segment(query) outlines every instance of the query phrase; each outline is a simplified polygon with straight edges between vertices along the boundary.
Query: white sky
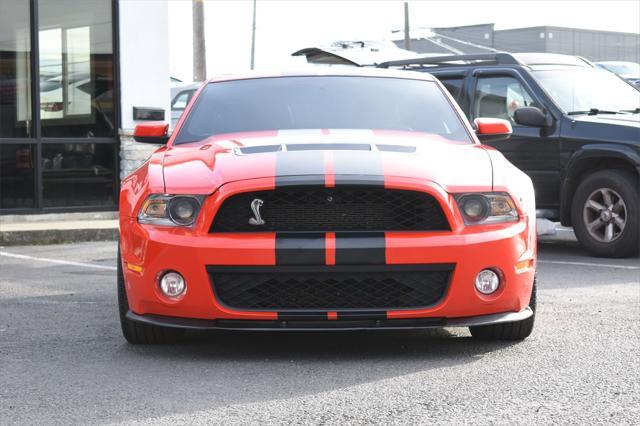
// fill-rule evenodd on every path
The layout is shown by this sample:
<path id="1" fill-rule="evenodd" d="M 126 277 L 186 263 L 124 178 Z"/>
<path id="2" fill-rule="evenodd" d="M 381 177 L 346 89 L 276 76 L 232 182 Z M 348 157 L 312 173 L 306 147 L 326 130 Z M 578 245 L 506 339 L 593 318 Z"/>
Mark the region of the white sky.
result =
<path id="1" fill-rule="evenodd" d="M 283 67 L 292 62 L 290 54 L 297 49 L 338 40 L 382 40 L 391 38 L 391 31 L 403 28 L 403 1 L 331 0 L 317 1 L 297 0 L 257 0 L 256 68 Z M 409 1 L 411 27 L 439 27 L 489 23 L 495 23 L 497 29 L 545 25 L 640 33 L 640 0 L 495 0 L 491 1 L 433 0 Z M 252 6 L 252 0 L 208 0 L 205 4 L 205 32 L 207 55 L 207 74 L 241 72 L 249 68 L 250 61 Z M 192 75 L 192 0 L 169 0 L 171 72 L 173 76 L 190 82 Z"/>

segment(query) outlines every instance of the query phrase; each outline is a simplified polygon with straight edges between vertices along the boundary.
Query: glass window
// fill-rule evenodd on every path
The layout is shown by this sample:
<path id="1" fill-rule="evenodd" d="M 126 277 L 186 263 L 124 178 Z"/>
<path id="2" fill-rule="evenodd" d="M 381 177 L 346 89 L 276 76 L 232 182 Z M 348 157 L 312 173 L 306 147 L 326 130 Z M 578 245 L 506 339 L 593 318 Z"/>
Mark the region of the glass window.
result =
<path id="1" fill-rule="evenodd" d="M 17 137 L 31 137 L 31 78 L 30 55 L 30 2 L 26 0 L 0 0 L 0 137 L 6 138 Z"/>
<path id="2" fill-rule="evenodd" d="M 394 78 L 337 76 L 305 76 L 252 79 L 229 81 L 208 84 L 201 93 L 176 139 L 176 144 L 198 141 L 212 135 L 239 132 L 296 129 L 377 129 L 432 133 L 453 140 L 471 142 L 460 118 L 453 109 L 438 86 L 430 81 Z"/>
<path id="3" fill-rule="evenodd" d="M 0 208 L 5 209 L 14 209 L 31 208 L 35 207 L 35 192 L 34 188 L 35 174 L 35 146 L 30 144 L 4 144 L 0 143 Z"/>
<path id="4" fill-rule="evenodd" d="M 487 117 L 498 118 L 509 120 L 514 123 L 513 114 L 516 109 L 525 106 L 537 106 L 534 102 L 529 94 L 522 85 L 516 78 L 509 76 L 502 76 L 498 77 L 480 77 L 477 82 L 474 106 L 474 117 Z"/>
<path id="5" fill-rule="evenodd" d="M 636 89 L 613 74 L 604 70 L 591 68 L 552 70 L 536 70 L 531 73 L 563 112 L 588 112 L 593 108 L 602 110 L 615 111 L 635 110 L 640 107 L 640 92 Z"/>
<path id="6" fill-rule="evenodd" d="M 606 62 L 596 63 L 597 66 L 600 67 L 627 78 L 636 78 L 640 77 L 640 64 L 632 62 L 615 61 L 611 62 Z"/>
<path id="7" fill-rule="evenodd" d="M 43 203 L 43 207 L 96 206 L 115 205 L 114 188 L 115 144 L 65 143 L 63 144 L 42 144 Z"/>
<path id="8" fill-rule="evenodd" d="M 113 62 L 111 2 L 103 0 L 84 0 L 80 2 L 72 0 L 40 0 L 38 4 L 39 17 L 40 109 L 42 132 L 42 137 L 111 137 L 116 135 L 113 95 Z"/>
<path id="9" fill-rule="evenodd" d="M 463 81 L 464 81 L 463 77 L 450 77 L 444 78 L 438 78 L 441 82 L 454 98 L 454 99 L 458 99 L 460 95 L 462 89 Z"/>
<path id="10" fill-rule="evenodd" d="M 195 92 L 193 91 L 183 91 L 178 94 L 174 99 L 172 105 L 172 110 L 184 110 L 186 107 L 192 94 Z"/>

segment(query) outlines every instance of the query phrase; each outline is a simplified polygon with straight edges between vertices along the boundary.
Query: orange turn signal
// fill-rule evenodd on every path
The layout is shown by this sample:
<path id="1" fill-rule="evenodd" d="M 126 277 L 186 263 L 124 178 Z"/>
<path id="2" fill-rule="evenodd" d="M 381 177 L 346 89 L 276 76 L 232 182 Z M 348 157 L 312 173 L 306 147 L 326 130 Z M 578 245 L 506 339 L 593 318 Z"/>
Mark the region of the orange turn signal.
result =
<path id="1" fill-rule="evenodd" d="M 143 267 L 141 266 L 129 263 L 127 263 L 127 269 L 135 272 L 140 273 L 143 271 Z"/>
<path id="2" fill-rule="evenodd" d="M 516 273 L 520 273 L 525 272 L 533 268 L 534 264 L 534 259 L 526 259 L 528 260 L 521 261 L 516 263 L 515 267 L 516 271 Z"/>

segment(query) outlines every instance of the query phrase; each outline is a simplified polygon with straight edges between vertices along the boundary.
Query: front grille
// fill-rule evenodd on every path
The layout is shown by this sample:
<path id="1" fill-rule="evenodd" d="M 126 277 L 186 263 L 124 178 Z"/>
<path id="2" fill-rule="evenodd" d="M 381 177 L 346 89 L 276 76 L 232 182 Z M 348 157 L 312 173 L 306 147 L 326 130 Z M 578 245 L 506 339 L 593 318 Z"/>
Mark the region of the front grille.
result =
<path id="1" fill-rule="evenodd" d="M 247 232 L 308 231 L 312 232 L 341 231 L 427 231 L 450 230 L 449 224 L 439 203 L 430 195 L 423 192 L 387 189 L 379 187 L 366 187 L 354 185 L 335 188 L 328 188 L 315 186 L 301 187 L 285 187 L 269 191 L 261 191 L 242 193 L 229 197 L 221 206 L 211 226 L 210 232 Z M 251 208 L 251 202 L 257 198 L 263 201 L 260 212 L 264 225 L 254 226 L 249 223 L 249 219 L 254 217 Z"/>
<path id="2" fill-rule="evenodd" d="M 280 310 L 324 310 L 369 309 L 418 308 L 435 305 L 443 298 L 447 290 L 451 269 L 448 265 L 439 265 L 439 270 L 420 270 L 416 266 L 409 270 L 378 270 L 359 272 L 355 269 L 348 271 L 334 271 L 330 267 L 298 269 L 291 271 L 283 270 L 275 272 L 266 270 L 252 271 L 225 271 L 209 270 L 214 292 L 220 302 L 229 307 L 239 309 Z"/>

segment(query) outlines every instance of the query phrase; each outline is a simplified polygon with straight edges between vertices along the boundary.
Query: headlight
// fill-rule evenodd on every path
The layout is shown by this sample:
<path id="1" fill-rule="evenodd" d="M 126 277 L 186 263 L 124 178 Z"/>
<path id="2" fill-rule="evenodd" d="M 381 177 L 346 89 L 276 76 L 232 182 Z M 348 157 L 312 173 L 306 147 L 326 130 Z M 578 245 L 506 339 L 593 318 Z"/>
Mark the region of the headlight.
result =
<path id="1" fill-rule="evenodd" d="M 457 204 L 466 225 L 499 223 L 518 221 L 518 213 L 515 204 L 509 195 L 505 193 L 468 193 L 466 194 L 456 194 L 455 197 Z"/>
<path id="2" fill-rule="evenodd" d="M 165 226 L 192 226 L 196 220 L 203 200 L 203 196 L 181 195 L 168 195 L 152 194 L 144 203 L 138 215 L 138 222 L 141 223 Z"/>

